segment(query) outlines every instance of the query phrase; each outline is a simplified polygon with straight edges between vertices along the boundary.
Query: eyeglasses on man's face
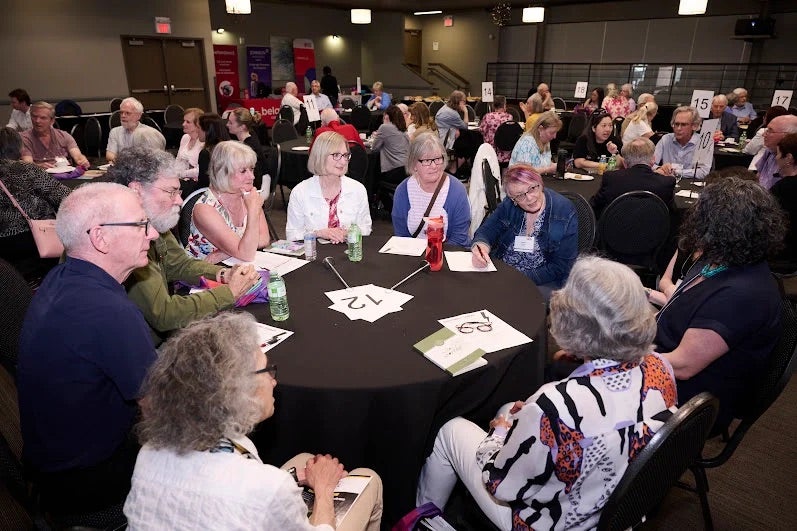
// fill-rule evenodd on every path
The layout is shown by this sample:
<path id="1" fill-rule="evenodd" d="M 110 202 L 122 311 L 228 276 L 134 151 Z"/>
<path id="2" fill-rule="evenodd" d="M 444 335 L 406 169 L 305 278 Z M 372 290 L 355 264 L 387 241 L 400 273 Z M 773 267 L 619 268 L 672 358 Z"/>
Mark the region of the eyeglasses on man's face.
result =
<path id="1" fill-rule="evenodd" d="M 169 197 L 172 201 L 177 195 L 178 197 L 181 193 L 181 188 L 171 189 L 162 188 L 158 186 L 152 185 L 152 187 L 162 191 L 170 196 Z"/>
<path id="2" fill-rule="evenodd" d="M 254 375 L 260 374 L 267 373 L 272 377 L 270 378 L 276 379 L 277 369 L 277 364 L 268 364 L 267 366 L 261 369 L 254 371 Z"/>
<path id="3" fill-rule="evenodd" d="M 102 227 L 143 227 L 145 235 L 149 233 L 150 220 L 146 218 L 146 220 L 134 222 L 111 222 L 98 224 L 97 226 Z M 90 234 L 91 230 L 92 229 L 88 229 L 85 233 Z"/>
<path id="4" fill-rule="evenodd" d="M 339 161 L 345 159 L 345 160 L 349 160 L 351 159 L 351 155 L 350 151 L 345 153 L 331 153 L 330 155 L 335 161 Z"/>
<path id="5" fill-rule="evenodd" d="M 433 165 L 438 165 L 442 164 L 444 160 L 443 156 L 438 157 L 422 159 L 418 159 L 418 161 L 422 166 L 429 167 Z"/>
<path id="6" fill-rule="evenodd" d="M 512 201 L 515 202 L 529 197 L 529 195 L 536 194 L 542 187 L 538 184 L 532 184 L 527 190 L 519 194 L 513 196 L 511 195 L 509 196 Z"/>

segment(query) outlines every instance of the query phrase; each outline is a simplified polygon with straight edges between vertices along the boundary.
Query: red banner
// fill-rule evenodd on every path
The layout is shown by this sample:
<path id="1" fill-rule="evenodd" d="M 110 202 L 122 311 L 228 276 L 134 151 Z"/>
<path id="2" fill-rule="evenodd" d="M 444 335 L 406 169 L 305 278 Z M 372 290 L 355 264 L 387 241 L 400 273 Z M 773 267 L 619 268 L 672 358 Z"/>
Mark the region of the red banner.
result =
<path id="1" fill-rule="evenodd" d="M 225 109 L 231 100 L 240 98 L 239 86 L 238 53 L 236 45 L 213 45 L 216 79 L 217 101 L 219 109 Z"/>
<path id="2" fill-rule="evenodd" d="M 256 98 L 252 99 L 235 99 L 231 100 L 231 103 L 237 103 L 246 108 L 251 110 L 252 108 L 261 115 L 262 122 L 268 127 L 272 127 L 278 118 L 281 103 L 281 99 L 275 98 Z"/>
<path id="3" fill-rule="evenodd" d="M 300 93 L 306 94 L 310 92 L 310 82 L 317 79 L 316 74 L 315 58 L 313 41 L 309 39 L 294 39 L 293 43 L 294 51 L 294 60 L 295 80 Z"/>

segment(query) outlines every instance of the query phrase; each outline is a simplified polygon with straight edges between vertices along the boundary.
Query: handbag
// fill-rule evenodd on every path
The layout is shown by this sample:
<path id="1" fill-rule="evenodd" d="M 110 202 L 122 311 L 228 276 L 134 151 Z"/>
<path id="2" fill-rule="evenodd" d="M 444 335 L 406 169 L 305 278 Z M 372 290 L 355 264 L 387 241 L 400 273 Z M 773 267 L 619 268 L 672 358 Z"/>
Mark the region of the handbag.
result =
<path id="1" fill-rule="evenodd" d="M 425 222 L 424 218 L 428 217 L 433 206 L 436 200 L 443 185 L 443 182 L 449 178 L 445 172 L 440 179 L 432 197 L 425 211 L 417 228 L 412 235 L 412 238 L 416 238 L 420 233 L 423 226 Z"/>
<path id="2" fill-rule="evenodd" d="M 64 251 L 64 247 L 55 230 L 56 220 L 52 219 L 38 220 L 32 220 L 20 206 L 14 197 L 9 191 L 0 179 L 0 186 L 16 208 L 17 208 L 27 222 L 39 253 L 40 258 L 56 258 L 61 256 Z"/>

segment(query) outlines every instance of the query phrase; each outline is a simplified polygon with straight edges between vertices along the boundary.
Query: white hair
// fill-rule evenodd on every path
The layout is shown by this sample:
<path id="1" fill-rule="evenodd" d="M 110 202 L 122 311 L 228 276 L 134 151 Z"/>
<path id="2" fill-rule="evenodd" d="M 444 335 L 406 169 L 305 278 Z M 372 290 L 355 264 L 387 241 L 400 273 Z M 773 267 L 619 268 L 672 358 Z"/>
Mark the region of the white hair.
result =
<path id="1" fill-rule="evenodd" d="M 123 105 L 128 105 L 133 106 L 136 112 L 143 113 L 144 109 L 143 105 L 140 101 L 133 97 L 128 97 L 121 102 L 120 107 Z"/>
<path id="2" fill-rule="evenodd" d="M 320 115 L 321 121 L 324 126 L 328 125 L 330 122 L 334 121 L 339 120 L 338 114 L 333 108 L 327 108 L 322 110 Z"/>
<path id="3" fill-rule="evenodd" d="M 141 202 L 135 191 L 123 185 L 114 183 L 90 183 L 78 187 L 62 201 L 56 216 L 56 232 L 61 240 L 67 252 L 78 249 L 89 241 L 86 235 L 87 230 L 99 223 L 108 221 L 118 208 L 119 198 L 125 194 L 131 195 L 137 202 Z"/>
<path id="4" fill-rule="evenodd" d="M 133 132 L 131 138 L 131 146 L 139 146 L 155 150 L 165 150 L 166 144 L 166 140 L 162 133 L 153 127 L 144 127 L 138 126 Z"/>

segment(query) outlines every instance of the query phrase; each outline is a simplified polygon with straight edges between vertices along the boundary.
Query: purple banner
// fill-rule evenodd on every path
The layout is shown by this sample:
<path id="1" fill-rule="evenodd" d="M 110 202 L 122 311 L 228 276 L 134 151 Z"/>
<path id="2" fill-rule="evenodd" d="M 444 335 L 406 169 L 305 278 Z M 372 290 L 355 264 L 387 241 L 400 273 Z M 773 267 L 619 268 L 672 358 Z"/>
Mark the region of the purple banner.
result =
<path id="1" fill-rule="evenodd" d="M 271 48 L 262 46 L 247 46 L 246 50 L 247 64 L 247 86 L 250 98 L 264 98 L 268 97 L 271 90 Z"/>

